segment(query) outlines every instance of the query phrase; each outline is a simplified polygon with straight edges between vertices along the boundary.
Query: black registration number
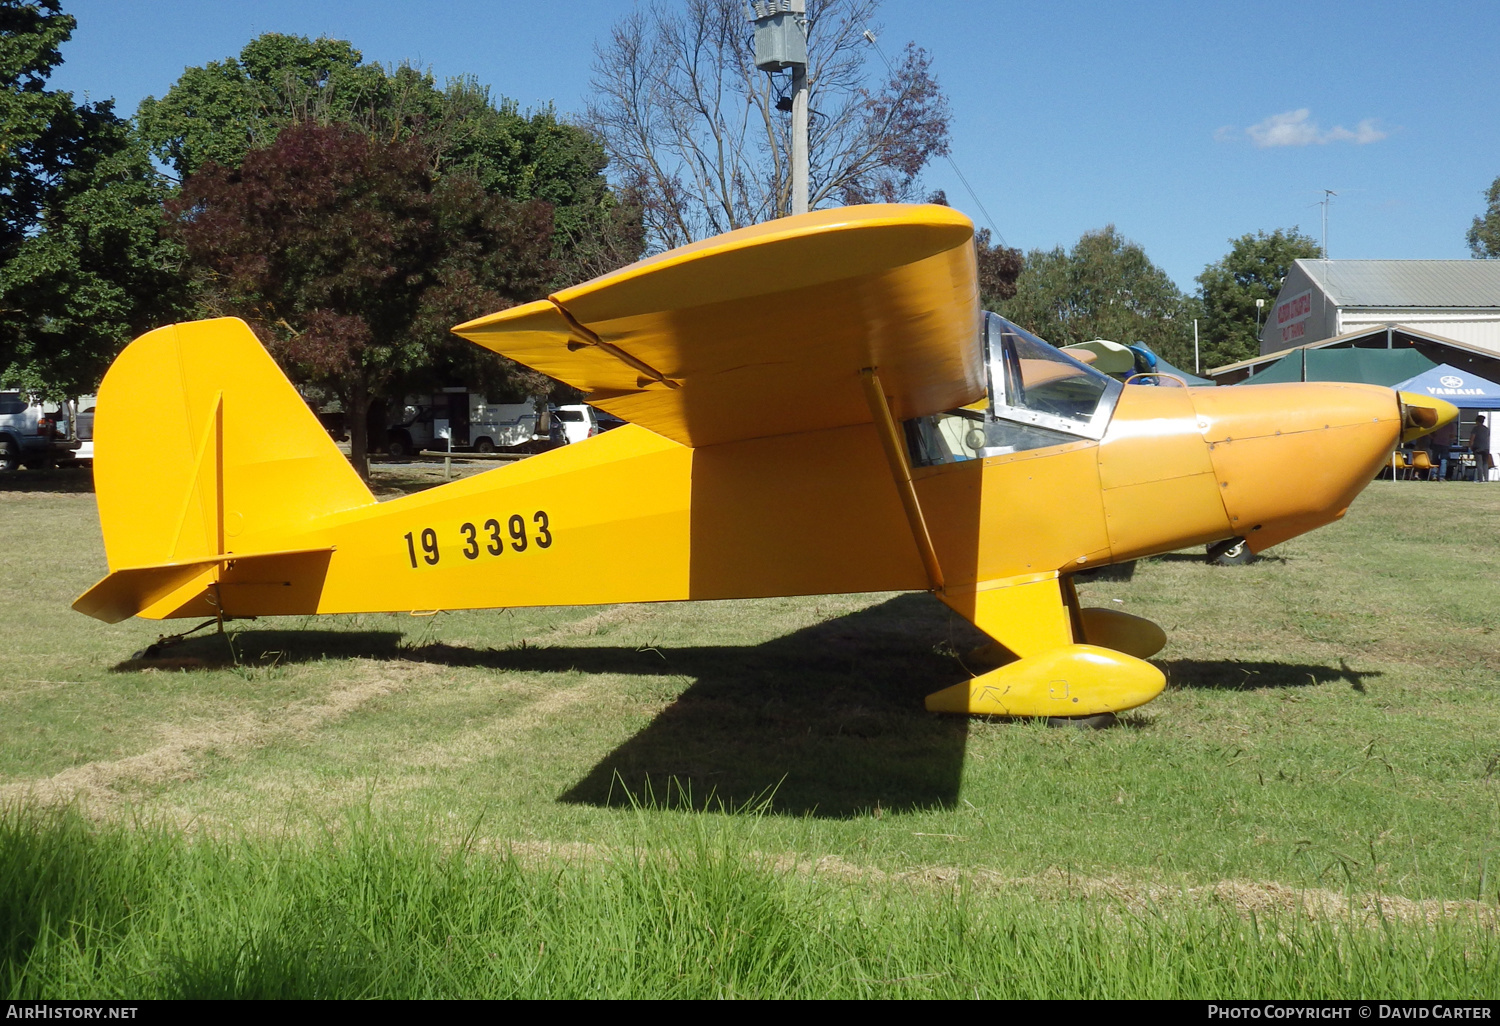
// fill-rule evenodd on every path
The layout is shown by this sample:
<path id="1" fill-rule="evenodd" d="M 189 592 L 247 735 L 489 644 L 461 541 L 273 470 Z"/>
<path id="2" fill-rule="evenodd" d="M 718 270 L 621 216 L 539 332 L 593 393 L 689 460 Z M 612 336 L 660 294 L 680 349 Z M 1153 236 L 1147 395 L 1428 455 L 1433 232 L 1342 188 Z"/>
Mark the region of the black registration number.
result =
<path id="1" fill-rule="evenodd" d="M 479 524 L 468 522 L 460 524 L 457 538 L 449 539 L 449 543 L 457 545 L 459 553 L 467 560 L 478 560 L 482 556 L 499 557 L 509 549 L 517 553 L 524 552 L 533 545 L 539 549 L 548 549 L 553 543 L 548 514 L 539 509 L 528 519 L 521 514 L 514 514 L 505 519 L 491 518 Z M 404 538 L 411 567 L 439 565 L 444 547 L 435 528 L 405 533 Z"/>

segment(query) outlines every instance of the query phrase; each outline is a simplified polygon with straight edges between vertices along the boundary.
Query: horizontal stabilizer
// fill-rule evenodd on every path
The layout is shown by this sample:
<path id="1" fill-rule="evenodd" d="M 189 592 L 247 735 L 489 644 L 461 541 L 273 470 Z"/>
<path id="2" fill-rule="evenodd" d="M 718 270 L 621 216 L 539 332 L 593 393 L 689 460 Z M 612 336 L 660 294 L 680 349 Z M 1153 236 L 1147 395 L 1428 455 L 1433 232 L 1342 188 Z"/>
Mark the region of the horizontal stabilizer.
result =
<path id="1" fill-rule="evenodd" d="M 244 554 L 225 553 L 183 561 L 125 568 L 110 573 L 72 603 L 75 610 L 109 623 L 119 622 L 139 613 L 215 567 L 224 565 L 249 566 L 289 556 L 332 553 L 331 547 Z"/>

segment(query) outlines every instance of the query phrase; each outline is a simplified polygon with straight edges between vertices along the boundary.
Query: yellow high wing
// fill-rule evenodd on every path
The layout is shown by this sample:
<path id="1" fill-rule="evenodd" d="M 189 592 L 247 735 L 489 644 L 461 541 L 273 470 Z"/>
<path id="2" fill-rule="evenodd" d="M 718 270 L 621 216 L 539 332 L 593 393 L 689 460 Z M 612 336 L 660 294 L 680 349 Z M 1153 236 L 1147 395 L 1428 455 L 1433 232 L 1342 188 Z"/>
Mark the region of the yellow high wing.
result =
<path id="1" fill-rule="evenodd" d="M 984 395 L 985 382 L 977 338 L 979 311 L 971 221 L 949 208 L 935 205 L 866 205 L 822 211 L 756 225 L 662 254 L 535 302 L 458 325 L 457 334 L 587 392 L 588 403 L 691 448 L 866 423 L 873 417 L 859 378 L 861 370 L 874 367 L 897 421 L 964 406 Z"/>

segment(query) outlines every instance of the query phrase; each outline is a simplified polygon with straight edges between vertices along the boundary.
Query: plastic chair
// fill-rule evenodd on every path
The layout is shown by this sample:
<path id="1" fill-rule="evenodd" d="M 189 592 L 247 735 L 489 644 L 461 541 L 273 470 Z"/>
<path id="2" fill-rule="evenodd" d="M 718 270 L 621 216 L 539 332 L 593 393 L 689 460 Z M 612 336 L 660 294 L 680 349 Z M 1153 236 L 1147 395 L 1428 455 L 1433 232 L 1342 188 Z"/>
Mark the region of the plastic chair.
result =
<path id="1" fill-rule="evenodd" d="M 1427 451 L 1423 449 L 1418 449 L 1412 455 L 1410 470 L 1412 477 L 1418 471 L 1423 472 L 1423 480 L 1431 480 L 1434 466 Z"/>
<path id="2" fill-rule="evenodd" d="M 1400 479 L 1400 473 L 1410 473 L 1411 464 L 1407 461 L 1408 454 L 1400 450 L 1392 452 L 1390 469 L 1392 481 Z"/>

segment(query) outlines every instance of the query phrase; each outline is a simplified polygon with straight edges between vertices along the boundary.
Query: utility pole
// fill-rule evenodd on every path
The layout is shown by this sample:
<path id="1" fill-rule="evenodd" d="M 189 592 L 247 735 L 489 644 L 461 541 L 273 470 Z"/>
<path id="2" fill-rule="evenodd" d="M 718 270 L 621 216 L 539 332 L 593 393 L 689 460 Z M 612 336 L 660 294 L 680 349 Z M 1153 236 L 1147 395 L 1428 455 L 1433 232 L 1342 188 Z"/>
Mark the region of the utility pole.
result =
<path id="1" fill-rule="evenodd" d="M 806 213 L 809 207 L 808 102 L 806 0 L 753 0 L 749 12 L 754 28 L 755 63 L 758 69 L 770 73 L 791 69 L 792 93 L 790 98 L 791 128 L 791 211 L 793 215 Z M 778 109 L 787 110 L 778 102 Z"/>
<path id="2" fill-rule="evenodd" d="M 792 75 L 793 100 L 791 139 L 792 147 L 791 173 L 792 211 L 794 215 L 807 213 L 809 206 L 809 122 L 807 72 L 807 66 L 804 62 L 791 65 Z"/>
<path id="3" fill-rule="evenodd" d="M 1322 256 L 1324 260 L 1328 259 L 1327 235 L 1327 226 L 1328 210 L 1331 199 L 1338 194 L 1330 189 L 1324 189 L 1324 198 L 1319 204 L 1322 208 Z"/>
<path id="4" fill-rule="evenodd" d="M 1194 374 L 1201 374 L 1201 368 L 1199 354 L 1199 320 L 1195 317 L 1193 322 L 1194 328 L 1194 345 L 1195 367 Z"/>

